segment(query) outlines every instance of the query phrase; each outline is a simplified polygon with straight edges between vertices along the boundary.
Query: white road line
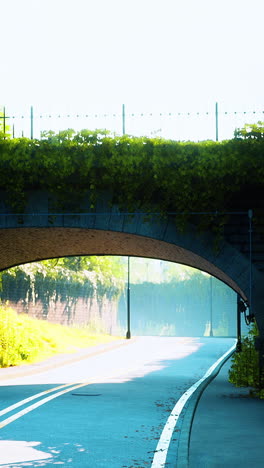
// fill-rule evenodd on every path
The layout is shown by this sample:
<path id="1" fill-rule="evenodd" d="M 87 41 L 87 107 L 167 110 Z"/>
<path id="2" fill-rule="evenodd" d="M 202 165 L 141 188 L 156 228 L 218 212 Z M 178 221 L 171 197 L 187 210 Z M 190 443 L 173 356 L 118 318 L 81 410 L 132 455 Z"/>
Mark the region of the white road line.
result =
<path id="1" fill-rule="evenodd" d="M 2 410 L 0 410 L 0 417 L 20 407 L 29 402 L 41 397 L 45 395 L 56 391 L 62 388 L 68 387 L 72 385 L 76 385 L 76 383 L 67 383 L 39 393 L 32 396 L 28 398 L 22 400 Z M 121 347 L 125 344 L 130 344 L 128 343 L 118 343 L 120 344 L 116 345 L 110 347 L 106 349 L 100 350 L 90 354 L 87 356 L 89 357 L 104 353 L 104 352 L 109 351 L 115 350 L 117 348 Z M 75 360 L 72 362 L 78 362 L 78 361 L 83 359 L 83 357 L 82 356 L 79 360 Z M 63 363 L 61 367 L 62 367 L 69 364 L 69 362 L 65 363 L 67 364 Z M 133 338 L 133 343 L 136 339 L 137 338 Z M 91 378 L 91 380 L 93 379 L 95 378 Z M 87 382 L 88 386 L 89 382 Z M 0 424 L 0 428 L 2 427 Z M 86 355 L 85 360 L 87 357 Z M 71 365 L 71 360 L 70 363 Z M 46 371 L 45 369 L 44 372 Z"/>
<path id="2" fill-rule="evenodd" d="M 49 393 L 55 392 L 55 391 L 68 386 L 72 385 L 72 383 L 68 384 L 61 385 L 45 391 L 41 392 L 23 400 L 21 400 L 18 402 L 0 411 L 0 417 L 5 414 L 10 412 L 19 407 L 22 406 L 27 403 L 43 396 Z"/>
<path id="3" fill-rule="evenodd" d="M 22 400 L 15 404 L 2 410 L 0 414 L 1 415 L 5 414 L 15 409 L 24 404 L 49 393 L 51 393 L 58 389 L 68 387 L 62 391 L 56 393 L 46 398 L 43 398 L 39 401 L 34 404 L 29 406 L 10 417 L 0 422 L 0 429 L 13 422 L 28 413 L 48 402 L 66 393 L 81 387 L 91 385 L 92 383 L 99 382 L 103 380 L 110 379 L 114 378 L 119 375 L 126 375 L 138 369 L 137 367 L 129 369 L 125 368 L 120 368 L 114 373 L 107 376 L 97 376 L 91 377 L 88 381 L 76 384 L 67 384 L 47 390 L 38 394 L 32 396 L 27 399 Z"/>
<path id="4" fill-rule="evenodd" d="M 79 384 L 63 390 L 43 399 L 42 399 L 34 404 L 29 406 L 23 410 L 8 418 L 0 422 L 0 429 L 4 427 L 19 418 L 48 402 L 66 393 L 81 387 L 89 385 L 89 381 L 85 383 Z"/>
<path id="5" fill-rule="evenodd" d="M 206 379 L 210 376 L 217 366 L 224 360 L 233 352 L 237 345 L 235 344 L 222 356 L 211 366 L 200 380 L 199 380 L 188 389 L 177 402 L 168 418 L 160 437 L 159 441 L 156 447 L 155 454 L 152 463 L 151 468 L 163 468 L 165 467 L 167 455 L 172 436 L 179 417 L 186 403 L 191 396 L 195 391 L 202 383 Z"/>

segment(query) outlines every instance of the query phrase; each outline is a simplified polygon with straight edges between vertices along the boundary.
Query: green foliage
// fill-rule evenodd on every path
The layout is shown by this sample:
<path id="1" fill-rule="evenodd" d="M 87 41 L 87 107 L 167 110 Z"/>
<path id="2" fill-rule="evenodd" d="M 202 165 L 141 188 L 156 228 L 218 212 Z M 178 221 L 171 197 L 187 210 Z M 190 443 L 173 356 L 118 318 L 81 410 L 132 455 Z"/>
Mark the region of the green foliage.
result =
<path id="1" fill-rule="evenodd" d="M 10 138 L 11 134 L 9 133 L 11 132 L 10 125 L 7 124 L 7 120 L 6 118 L 4 123 L 4 112 L 0 112 L 0 138 L 4 139 L 6 138 Z"/>
<path id="2" fill-rule="evenodd" d="M 232 356 L 231 365 L 229 372 L 229 381 L 233 384 L 238 387 L 250 387 L 254 390 L 250 394 L 257 395 L 261 398 L 264 398 L 264 391 L 262 390 L 259 391 L 259 353 L 255 348 L 254 341 L 254 337 L 258 335 L 258 331 L 255 323 L 251 328 L 247 336 L 243 337 L 242 342 L 242 352 L 237 352 Z"/>
<path id="3" fill-rule="evenodd" d="M 35 334 L 30 320 L 26 317 L 18 316 L 14 310 L 8 307 L 0 306 L 0 367 L 7 367 L 23 363 L 24 361 L 33 360 L 43 347 L 43 342 L 40 336 Z"/>
<path id="4" fill-rule="evenodd" d="M 264 139 L 264 122 L 258 120 L 257 124 L 245 124 L 245 126 L 244 127 L 240 129 L 236 129 L 234 133 L 235 138 L 251 139 L 255 139 L 259 140 Z"/>
<path id="5" fill-rule="evenodd" d="M 7 193 L 8 201 L 14 211 L 20 212 L 24 210 L 27 190 L 34 189 L 46 190 L 55 197 L 54 210 L 75 211 L 90 211 L 96 208 L 96 200 L 102 191 L 113 195 L 109 203 L 114 204 L 127 211 L 143 210 L 147 212 L 162 212 L 175 211 L 184 213 L 177 218 L 179 226 L 184 225 L 188 211 L 225 211 L 238 208 L 243 201 L 243 193 L 247 204 L 250 204 L 248 187 L 253 181 L 259 192 L 264 189 L 264 165 L 263 160 L 264 138 L 236 138 L 232 140 L 220 142 L 206 141 L 198 143 L 186 142 L 177 142 L 169 140 L 131 137 L 127 135 L 112 137 L 104 130 L 75 132 L 70 129 L 56 135 L 52 132 L 46 132 L 41 140 L 17 139 L 0 139 L 0 188 Z M 224 222 L 220 216 L 207 220 L 213 227 Z M 90 202 L 83 201 L 88 193 Z"/>
<path id="6" fill-rule="evenodd" d="M 94 297 L 100 298 L 105 297 L 115 300 L 119 297 L 124 287 L 124 270 L 125 266 L 120 257 L 96 256 L 90 257 L 68 257 L 48 260 L 17 266 L 5 271 L 0 272 L 0 285 L 2 301 L 11 300 L 15 302 L 21 300 L 25 303 L 31 300 L 33 303 L 37 300 L 42 301 L 43 309 L 47 308 L 50 300 L 56 298 L 60 294 L 62 299 L 67 304 L 71 304 L 73 298 L 80 297 L 87 299 Z"/>
<path id="7" fill-rule="evenodd" d="M 24 315 L 19 315 L 11 308 L 6 305 L 0 307 L 0 367 L 7 367 L 39 361 L 58 353 L 67 352 L 73 352 L 77 351 L 81 348 L 93 346 L 97 344 L 111 341 L 115 338 L 102 333 L 102 328 L 97 326 L 92 326 L 80 329 L 76 328 L 64 327 L 57 324 L 51 324 L 45 321 L 34 319 Z"/>

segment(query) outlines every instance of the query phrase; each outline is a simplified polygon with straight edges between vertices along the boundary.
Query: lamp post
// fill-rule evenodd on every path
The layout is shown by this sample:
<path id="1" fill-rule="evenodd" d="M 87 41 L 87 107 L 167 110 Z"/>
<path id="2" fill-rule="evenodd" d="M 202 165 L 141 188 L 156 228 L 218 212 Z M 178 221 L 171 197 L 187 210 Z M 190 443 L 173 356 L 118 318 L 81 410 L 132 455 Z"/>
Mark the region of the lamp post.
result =
<path id="1" fill-rule="evenodd" d="M 123 104 L 122 107 L 122 134 L 125 135 L 125 104 Z"/>
<path id="2" fill-rule="evenodd" d="M 237 352 L 241 352 L 242 348 L 241 333 L 241 313 L 243 310 L 241 306 L 242 303 L 241 300 L 240 296 L 237 292 L 237 341 L 236 350 Z"/>
<path id="3" fill-rule="evenodd" d="M 218 135 L 218 127 L 219 129 L 218 118 L 219 115 L 218 110 L 218 104 L 216 101 L 215 108 L 215 118 L 216 134 L 216 140 L 217 142 L 219 138 Z"/>
<path id="4" fill-rule="evenodd" d="M 213 316 L 213 282 L 213 278 L 214 277 L 210 276 L 210 331 L 209 336 L 212 337 L 213 335 L 212 321 L 213 319 L 212 314 Z"/>
<path id="5" fill-rule="evenodd" d="M 127 328 L 126 339 L 130 339 L 131 338 L 130 321 L 130 258 L 128 255 L 127 274 Z"/>

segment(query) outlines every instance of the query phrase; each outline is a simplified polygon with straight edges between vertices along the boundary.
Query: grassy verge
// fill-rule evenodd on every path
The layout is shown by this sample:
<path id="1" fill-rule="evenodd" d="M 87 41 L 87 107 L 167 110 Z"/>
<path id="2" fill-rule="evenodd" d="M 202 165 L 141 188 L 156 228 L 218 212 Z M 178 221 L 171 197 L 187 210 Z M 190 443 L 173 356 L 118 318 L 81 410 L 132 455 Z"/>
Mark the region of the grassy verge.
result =
<path id="1" fill-rule="evenodd" d="M 52 324 L 46 321 L 31 318 L 26 315 L 17 314 L 13 309 L 7 306 L 0 306 L 0 367 L 7 367 L 36 362 L 41 361 L 56 354 L 63 353 L 75 352 L 83 348 L 94 346 L 98 344 L 110 342 L 118 339 L 103 332 L 95 325 L 82 328 L 66 327 L 56 324 Z"/>

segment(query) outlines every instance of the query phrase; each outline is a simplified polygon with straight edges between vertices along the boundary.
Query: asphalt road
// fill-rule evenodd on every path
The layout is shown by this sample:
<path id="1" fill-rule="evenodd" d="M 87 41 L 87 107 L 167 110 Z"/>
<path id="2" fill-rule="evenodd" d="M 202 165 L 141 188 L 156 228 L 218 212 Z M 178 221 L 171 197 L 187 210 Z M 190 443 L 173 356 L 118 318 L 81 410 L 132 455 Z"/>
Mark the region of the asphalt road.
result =
<path id="1" fill-rule="evenodd" d="M 167 420 L 176 403 L 185 391 L 205 374 L 208 368 L 234 344 L 235 339 L 213 338 L 142 337 L 127 341 L 113 349 L 113 345 L 103 348 L 94 348 L 89 357 L 61 366 L 57 358 L 49 361 L 49 367 L 44 363 L 29 369 L 31 375 L 14 378 L 14 371 L 0 369 L 0 466 L 12 468 L 19 467 L 46 467 L 59 465 L 72 468 L 158 468 L 159 464 L 154 461 L 156 450 Z M 173 432 L 165 464 L 159 466 L 174 467 L 179 429 Z M 53 363 L 55 367 L 47 370 Z"/>

